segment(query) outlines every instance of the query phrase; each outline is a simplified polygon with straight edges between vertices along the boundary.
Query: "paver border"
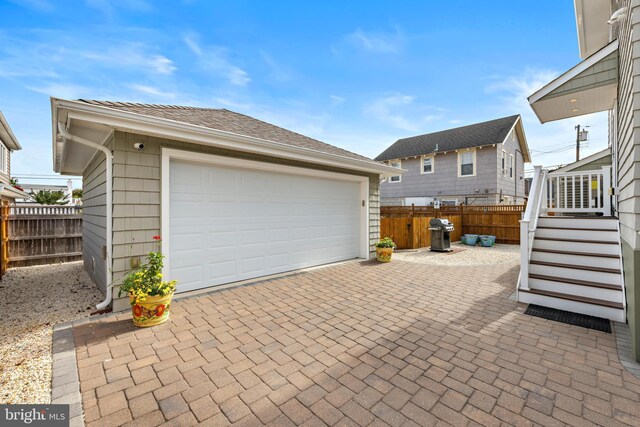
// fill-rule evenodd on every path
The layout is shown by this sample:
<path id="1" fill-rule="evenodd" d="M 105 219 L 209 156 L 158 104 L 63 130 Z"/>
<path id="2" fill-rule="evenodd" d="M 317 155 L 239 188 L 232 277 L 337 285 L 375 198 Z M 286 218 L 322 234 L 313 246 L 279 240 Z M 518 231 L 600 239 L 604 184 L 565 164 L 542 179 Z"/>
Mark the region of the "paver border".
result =
<path id="1" fill-rule="evenodd" d="M 84 427 L 84 420 L 79 378 L 78 374 L 73 327 L 76 322 L 68 322 L 54 325 L 52 339 L 52 357 L 53 361 L 52 374 L 51 404 L 69 404 L 69 425 L 73 427 Z"/>
<path id="2" fill-rule="evenodd" d="M 614 328 L 619 360 L 628 372 L 640 379 L 640 363 L 636 362 L 633 355 L 631 344 L 631 338 L 629 326 L 627 323 L 613 322 Z"/>

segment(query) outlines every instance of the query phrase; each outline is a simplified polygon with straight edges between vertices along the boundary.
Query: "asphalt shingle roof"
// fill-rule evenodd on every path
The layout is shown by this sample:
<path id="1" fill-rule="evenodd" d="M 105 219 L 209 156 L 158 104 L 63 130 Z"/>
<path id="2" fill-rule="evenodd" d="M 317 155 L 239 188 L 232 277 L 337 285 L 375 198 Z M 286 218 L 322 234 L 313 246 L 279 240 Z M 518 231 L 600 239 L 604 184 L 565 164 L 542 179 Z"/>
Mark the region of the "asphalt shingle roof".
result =
<path id="1" fill-rule="evenodd" d="M 498 143 L 502 143 L 520 115 L 511 116 L 484 122 L 427 134 L 400 139 L 375 158 L 375 160 L 380 161 L 418 156 L 433 153 L 437 149 L 437 153 Z"/>
<path id="2" fill-rule="evenodd" d="M 87 100 L 80 101 L 93 105 L 106 107 L 123 111 L 195 125 L 208 128 L 261 139 L 330 154 L 377 163 L 369 158 L 320 141 L 248 116 L 225 109 L 204 108 L 172 105 L 142 104 L 137 103 Z"/>

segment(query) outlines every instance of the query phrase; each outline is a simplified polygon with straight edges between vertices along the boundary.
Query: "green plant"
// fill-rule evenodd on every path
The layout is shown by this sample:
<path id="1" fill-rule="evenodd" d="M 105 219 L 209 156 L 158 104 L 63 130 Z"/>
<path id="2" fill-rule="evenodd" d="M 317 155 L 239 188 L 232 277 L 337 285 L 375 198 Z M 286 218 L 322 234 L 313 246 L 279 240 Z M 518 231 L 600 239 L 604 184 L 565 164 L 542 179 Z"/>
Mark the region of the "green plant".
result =
<path id="1" fill-rule="evenodd" d="M 72 192 L 72 198 L 75 199 L 82 199 L 83 197 L 83 190 L 80 188 L 76 189 L 73 189 Z"/>
<path id="2" fill-rule="evenodd" d="M 37 203 L 45 205 L 63 205 L 67 204 L 68 200 L 68 195 L 61 191 L 55 191 L 41 190 L 36 193 L 35 194 L 32 190 L 29 194 L 32 200 Z"/>
<path id="3" fill-rule="evenodd" d="M 159 251 L 150 251 L 147 257 L 147 262 L 137 269 L 131 272 L 124 278 L 119 290 L 119 296 L 126 294 L 132 296 L 131 305 L 145 301 L 148 296 L 166 296 L 175 291 L 176 281 L 163 281 L 163 277 L 162 272 L 164 255 Z M 153 239 L 159 244 L 161 240 L 160 236 L 154 236 Z"/>
<path id="4" fill-rule="evenodd" d="M 376 249 L 377 248 L 394 248 L 394 250 L 397 246 L 390 237 L 385 237 L 375 244 Z"/>

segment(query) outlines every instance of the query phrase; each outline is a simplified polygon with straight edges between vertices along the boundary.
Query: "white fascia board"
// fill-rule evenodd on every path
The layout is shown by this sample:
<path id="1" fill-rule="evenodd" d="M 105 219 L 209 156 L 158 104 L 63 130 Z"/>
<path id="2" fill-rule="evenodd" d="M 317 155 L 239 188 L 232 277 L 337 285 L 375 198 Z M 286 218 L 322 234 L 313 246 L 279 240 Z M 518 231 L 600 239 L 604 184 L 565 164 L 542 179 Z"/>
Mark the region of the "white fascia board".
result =
<path id="1" fill-rule="evenodd" d="M 1 111 L 0 114 L 0 138 L 5 145 L 11 150 L 21 150 L 21 147 L 8 123 L 5 118 Z"/>
<path id="2" fill-rule="evenodd" d="M 382 163 L 376 164 L 371 161 L 360 160 L 300 147 L 296 147 L 276 142 L 203 127 L 167 119 L 159 118 L 92 105 L 80 102 L 57 99 L 51 101 L 57 103 L 56 108 L 63 108 L 69 111 L 69 120 L 81 120 L 104 124 L 115 129 L 137 131 L 164 138 L 181 140 L 204 145 L 214 146 L 241 151 L 342 168 L 375 174 L 399 174 L 396 169 Z M 54 130 L 54 150 L 56 132 Z"/>
<path id="3" fill-rule="evenodd" d="M 563 84 L 569 81 L 587 69 L 618 49 L 618 40 L 616 39 L 592 55 L 585 59 L 569 70 L 559 76 L 528 97 L 529 104 L 531 105 L 539 100 Z"/>
<path id="4" fill-rule="evenodd" d="M 524 126 L 523 128 L 522 120 L 519 114 L 518 117 L 514 122 L 514 123 L 502 142 L 503 146 L 509 136 L 515 129 L 519 129 L 521 137 L 519 135 L 518 139 L 525 163 L 530 163 L 530 154 L 524 131 Z"/>

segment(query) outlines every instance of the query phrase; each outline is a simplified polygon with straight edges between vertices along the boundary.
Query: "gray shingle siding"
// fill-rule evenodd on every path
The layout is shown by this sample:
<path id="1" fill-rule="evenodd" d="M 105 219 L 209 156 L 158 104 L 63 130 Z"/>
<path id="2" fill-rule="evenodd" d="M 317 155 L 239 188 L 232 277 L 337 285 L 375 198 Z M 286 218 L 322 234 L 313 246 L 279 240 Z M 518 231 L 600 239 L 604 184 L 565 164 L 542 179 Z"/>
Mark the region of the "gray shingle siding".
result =
<path id="1" fill-rule="evenodd" d="M 104 250 L 106 243 L 106 176 L 105 157 L 103 153 L 99 152 L 94 157 L 83 172 L 83 258 L 85 270 L 98 286 L 102 292 L 106 292 L 106 262 L 104 256 Z M 113 148 L 113 139 L 106 145 Z"/>

